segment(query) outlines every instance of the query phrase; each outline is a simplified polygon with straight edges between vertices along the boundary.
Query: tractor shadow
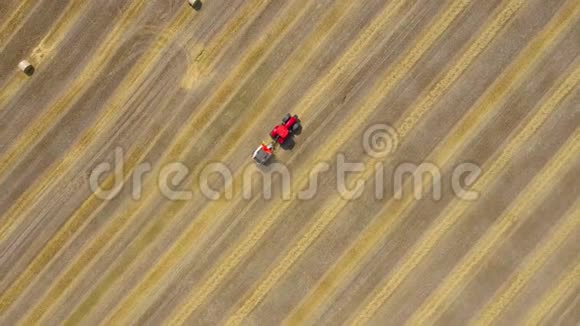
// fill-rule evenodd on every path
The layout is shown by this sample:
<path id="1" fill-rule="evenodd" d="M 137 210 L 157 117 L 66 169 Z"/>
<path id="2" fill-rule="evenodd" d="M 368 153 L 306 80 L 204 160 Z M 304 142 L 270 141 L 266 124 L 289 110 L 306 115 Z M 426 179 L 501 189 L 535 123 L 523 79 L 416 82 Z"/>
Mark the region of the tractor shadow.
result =
<path id="1" fill-rule="evenodd" d="M 274 156 L 264 165 L 256 164 L 258 165 L 256 165 L 259 170 L 265 173 L 273 172 L 274 171 L 274 167 L 272 166 L 276 166 L 278 164 L 283 164 L 283 162 L 279 160 Z"/>

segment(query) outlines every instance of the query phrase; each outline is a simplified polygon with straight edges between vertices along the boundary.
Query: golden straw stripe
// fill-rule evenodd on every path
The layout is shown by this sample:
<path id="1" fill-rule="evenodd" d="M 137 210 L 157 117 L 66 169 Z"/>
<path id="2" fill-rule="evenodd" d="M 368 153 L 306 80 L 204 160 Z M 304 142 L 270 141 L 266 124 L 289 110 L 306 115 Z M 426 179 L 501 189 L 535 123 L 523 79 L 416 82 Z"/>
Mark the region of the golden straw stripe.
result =
<path id="1" fill-rule="evenodd" d="M 375 313 L 415 267 L 430 251 L 435 245 L 457 221 L 470 205 L 464 201 L 460 201 L 450 205 L 438 216 L 442 217 L 433 223 L 435 228 L 419 240 L 412 249 L 401 261 L 398 267 L 390 273 L 388 280 L 381 289 L 373 293 L 370 300 L 354 320 L 354 324 L 361 325 L 369 321 Z M 558 88 L 534 115 L 526 125 L 504 148 L 501 154 L 495 159 L 490 167 L 484 169 L 485 173 L 473 186 L 473 190 L 480 191 L 488 187 L 502 171 L 522 144 L 530 138 L 542 125 L 552 112 L 556 110 L 557 106 L 577 84 L 580 77 L 580 65 L 574 71 Z"/>
<path id="2" fill-rule="evenodd" d="M 377 28 L 382 27 L 387 24 L 383 21 L 378 25 L 373 23 L 371 30 L 367 28 L 357 40 L 357 43 L 353 47 L 349 48 L 349 53 L 342 58 L 341 63 L 334 66 L 333 70 L 329 75 L 336 77 L 337 74 L 344 71 L 344 65 L 354 65 L 354 60 L 357 59 L 353 53 L 355 52 L 360 52 L 364 50 L 361 44 L 364 44 L 364 46 L 371 46 L 370 42 L 375 35 L 378 31 Z M 110 283 L 120 275 L 117 275 L 123 271 L 117 268 L 113 272 L 114 275 L 109 275 L 106 282 L 107 286 L 110 286 L 109 282 Z M 390 3 L 390 10 L 386 12 L 394 14 L 402 4 L 402 1 Z M 273 97 L 267 97 L 261 96 L 261 98 L 264 98 L 262 102 L 273 102 Z M 150 241 L 144 241 L 138 240 L 137 243 L 143 243 L 143 245 L 139 244 L 136 246 L 141 247 L 149 244 Z M 154 222 L 154 225 L 149 228 L 159 229 L 159 222 Z M 162 223 L 166 224 L 170 217 L 162 218 Z M 197 223 L 201 220 L 207 221 L 199 216 L 196 220 Z M 236 144 L 242 140 L 240 137 L 236 137 Z M 91 296 L 88 301 L 94 302 Z M 103 293 L 99 289 L 97 293 Z M 237 146 L 230 146 L 231 148 L 235 148 Z M 278 92 L 278 94 L 283 94 L 283 92 Z M 196 175 L 196 173 L 192 173 L 192 175 Z M 136 211 L 135 215 L 139 213 Z M 128 264 L 132 263 L 130 260 Z M 340 69 L 334 69 L 338 67 Z M 228 150 L 227 153 L 231 153 Z M 163 214 L 167 214 L 167 211 Z M 110 243 L 115 241 L 109 241 Z M 96 294 L 99 296 L 101 294 Z M 343 59 L 348 59 L 346 60 L 342 60 Z M 281 89 L 275 88 L 279 90 Z M 175 210 L 171 210 L 170 212 Z"/>
<path id="3" fill-rule="evenodd" d="M 295 25 L 303 15 L 309 11 L 310 6 L 305 6 L 304 3 L 296 3 L 287 11 L 293 13 L 290 15 L 284 15 L 285 19 L 279 20 L 267 38 L 262 38 L 260 44 L 257 46 L 247 55 L 241 60 L 245 63 L 237 66 L 235 76 L 238 78 L 245 77 L 246 79 L 252 74 L 245 72 L 241 68 L 250 67 L 253 72 L 258 66 L 255 62 L 256 58 L 260 58 L 265 59 L 275 47 L 275 45 L 282 41 L 287 33 L 291 32 L 291 27 Z M 245 82 L 241 81 L 232 81 L 231 83 L 227 83 L 208 104 L 204 110 L 207 110 L 208 114 L 214 112 L 216 106 L 223 108 L 229 97 L 236 93 L 231 90 L 232 87 L 239 87 Z M 172 148 L 169 155 L 181 155 L 184 151 L 186 145 L 190 146 L 191 134 L 198 134 L 199 129 L 188 127 L 187 131 L 181 135 L 183 145 L 179 148 Z M 140 209 L 136 212 L 130 210 L 129 216 L 122 219 L 130 219 L 140 213 L 144 209 Z M 127 306 L 133 306 L 139 300 L 137 294 L 131 298 L 126 300 L 133 303 Z M 179 202 L 177 206 L 171 206 L 170 210 L 185 204 Z M 124 313 L 128 313 L 130 309 L 123 309 Z M 196 221 L 201 220 L 198 217 Z M 166 221 L 166 218 L 161 219 Z M 258 117 L 253 120 L 256 121 Z"/>
<path id="4" fill-rule="evenodd" d="M 108 241 L 104 240 L 100 237 L 92 242 L 93 246 L 84 251 L 84 255 L 71 266 L 58 282 L 53 283 L 60 285 L 51 287 L 49 293 L 45 294 L 44 300 L 37 304 L 37 308 L 34 313 L 29 315 L 29 320 L 37 319 L 43 316 L 46 312 L 67 289 L 74 278 L 85 268 L 90 259 L 95 257 Z M 68 222 L 66 226 L 60 229 L 58 235 L 51 242 L 50 250 L 48 257 L 42 256 L 43 260 L 34 265 L 38 268 L 41 268 L 53 258 L 57 253 L 74 233 L 69 230 L 69 226 L 77 229 L 88 222 L 88 217 L 92 210 L 87 208 L 101 202 L 92 195 L 81 207 Z M 222 43 L 224 38 L 234 35 L 247 20 L 250 14 L 255 15 L 260 13 L 259 8 L 264 6 L 269 2 L 262 0 L 258 4 L 248 4 L 243 12 L 238 15 L 237 19 L 232 23 L 212 42 L 210 47 L 215 50 L 215 44 Z M 130 171 L 154 142 L 150 142 L 147 150 L 138 147 L 130 157 L 132 162 L 125 162 Z M 191 15 L 189 11 L 185 11 L 175 20 L 181 26 L 185 23 L 187 18 Z M 170 35 L 175 35 L 176 27 L 171 27 L 159 33 L 161 36 Z M 122 223 L 126 220 L 118 219 L 114 219 L 113 224 L 120 228 L 119 223 Z M 110 183 L 113 178 L 108 178 L 105 183 Z M 162 44 L 155 44 L 160 49 Z M 164 38 L 163 43 L 169 43 Z M 131 83 L 136 86 L 139 83 Z M 135 71 L 144 71 L 142 69 Z"/>
<path id="5" fill-rule="evenodd" d="M 426 160 L 437 165 L 443 165 L 455 153 L 465 146 L 469 139 L 474 138 L 479 128 L 485 124 L 493 108 L 500 107 L 499 103 L 503 100 L 511 89 L 520 84 L 529 72 L 528 68 L 537 64 L 544 49 L 553 42 L 557 35 L 553 33 L 555 28 L 559 32 L 561 27 L 566 26 L 565 22 L 553 21 L 551 25 L 537 37 L 523 50 L 509 67 L 504 70 L 474 106 L 453 128 L 441 143 L 446 144 L 444 148 L 437 147 L 434 151 Z M 388 218 L 381 219 L 378 224 L 372 224 L 360 238 L 365 242 L 357 241 L 358 245 L 352 245 L 322 278 L 315 289 L 308 294 L 290 314 L 285 321 L 288 325 L 297 325 L 310 318 L 316 309 L 325 302 L 330 301 L 329 297 L 334 294 L 338 286 L 346 282 L 346 278 L 352 276 L 350 271 L 357 266 L 362 266 L 362 261 L 376 245 L 399 223 L 405 218 L 404 210 L 408 208 L 413 202 L 413 196 L 408 196 L 400 201 L 389 201 L 378 215 L 389 214 Z M 423 180 L 423 190 L 428 186 L 431 180 Z M 454 139 L 449 138 L 454 135 Z"/>
<path id="6" fill-rule="evenodd" d="M 381 101 L 410 70 L 421 57 L 434 43 L 454 20 L 468 5 L 470 1 L 455 1 L 437 21 L 427 28 L 427 33 L 423 35 L 413 48 L 409 51 L 407 56 L 392 69 L 388 71 L 386 77 L 381 79 L 381 84 L 374 91 L 373 95 L 361 107 L 352 118 L 349 125 L 331 141 L 330 145 L 320 146 L 326 150 L 318 153 L 317 159 L 331 155 L 345 142 L 349 139 L 351 133 L 359 129 Z M 208 273 L 209 279 L 198 289 L 194 289 L 193 296 L 173 315 L 169 324 L 180 324 L 184 322 L 192 311 L 202 304 L 213 291 L 218 287 L 228 274 L 232 271 L 260 240 L 262 236 L 274 223 L 278 219 L 270 215 L 259 223 L 256 229 L 252 231 L 242 240 L 240 245 L 235 245 L 233 251 L 220 261 L 217 268 Z M 176 243 L 165 257 L 174 257 L 171 259 L 178 259 L 186 254 L 189 235 L 193 230 L 188 230 Z M 284 210 L 291 204 L 284 202 L 273 210 L 274 214 Z M 308 173 L 300 178 L 299 184 L 307 183 Z M 418 120 L 419 114 L 408 118 L 412 120 Z M 162 265 L 167 266 L 163 260 Z"/>
<path id="7" fill-rule="evenodd" d="M 467 284 L 471 276 L 476 275 L 484 259 L 488 258 L 501 243 L 503 239 L 507 239 L 525 220 L 530 211 L 539 204 L 544 197 L 552 191 L 555 184 L 554 180 L 558 180 L 563 168 L 575 159 L 580 148 L 580 131 L 576 133 L 551 160 L 549 164 L 538 174 L 526 188 L 512 203 L 508 211 L 504 212 L 477 242 L 438 286 L 438 287 L 408 321 L 412 324 L 423 324 L 433 320 L 437 320 L 446 309 L 451 300 L 450 296 L 460 292 Z"/>
<path id="8" fill-rule="evenodd" d="M 324 212 L 319 220 L 315 222 L 301 238 L 296 246 L 283 258 L 281 262 L 269 275 L 254 291 L 249 299 L 247 299 L 231 319 L 232 324 L 239 324 L 255 307 L 294 263 L 320 235 L 325 228 L 343 209 L 347 205 L 348 201 L 338 197 L 333 203 L 324 206 L 332 208 Z M 517 6 L 507 6 L 502 15 L 493 21 L 487 29 L 483 32 L 481 37 L 475 42 L 471 46 L 458 61 L 457 65 L 450 71 L 434 86 L 432 91 L 422 104 L 418 106 L 420 112 L 425 112 L 432 107 L 437 97 L 441 96 L 469 65 L 494 37 L 514 13 Z M 403 136 L 410 131 L 414 124 L 406 123 L 402 124 Z M 363 173 L 361 180 L 369 178 L 375 172 L 370 170 Z M 309 314 L 316 307 L 309 306 Z M 414 117 L 416 119 L 421 115 L 418 115 Z M 367 166 L 372 165 L 367 163 Z"/>
<path id="9" fill-rule="evenodd" d="M 67 93 L 53 104 L 50 109 L 32 122 L 30 127 L 19 137 L 17 141 L 0 156 L 0 179 L 4 178 L 6 172 L 12 167 L 16 160 L 29 150 L 45 133 L 49 127 L 56 123 L 63 113 L 67 111 L 76 98 L 87 89 L 88 81 L 104 69 L 105 63 L 111 59 L 113 51 L 117 48 L 116 44 L 124 37 L 126 30 L 141 11 L 146 2 L 138 1 L 132 3 L 130 8 L 125 11 L 119 22 L 95 52 L 98 53 L 97 57 L 88 64 L 80 74 L 80 78 L 70 87 Z M 0 219 L 2 223 L 0 227 L 0 240 L 4 240 L 7 234 L 14 229 L 14 223 L 31 207 L 33 202 L 52 184 L 56 178 L 71 165 L 73 160 L 80 156 L 81 152 L 102 129 L 103 121 L 99 120 L 81 139 L 62 160 L 52 165 L 48 172 L 22 195 Z M 0 312 L 3 306 L 0 302 Z"/>
<path id="10" fill-rule="evenodd" d="M 331 27 L 336 25 L 338 17 L 342 17 L 348 13 L 349 9 L 354 3 L 341 3 L 327 14 L 317 29 L 317 35 L 313 35 L 307 39 L 306 44 L 300 46 L 299 51 L 294 53 L 281 69 L 276 72 L 277 78 L 263 94 L 259 96 L 263 104 L 257 105 L 259 109 L 268 107 L 263 102 L 271 103 L 283 93 L 282 91 L 290 86 L 290 80 L 296 76 L 300 70 L 295 67 L 301 65 L 310 60 L 316 53 L 310 51 L 322 43 L 321 36 L 327 37 Z M 115 281 L 123 272 L 127 273 L 127 268 L 135 262 L 136 254 L 132 254 L 127 258 L 123 258 L 121 263 L 118 262 L 119 266 L 109 273 L 104 281 L 93 291 L 89 297 L 84 300 L 87 304 L 81 304 L 69 319 L 76 320 L 82 316 L 87 309 L 90 303 L 94 304 L 97 297 L 101 297 L 104 293 Z M 155 238 L 146 236 L 150 232 L 145 232 L 134 241 L 136 247 L 140 248 L 139 253 L 144 248 L 151 245 Z M 213 160 L 223 161 L 223 156 L 228 155 L 236 148 L 238 143 L 242 141 L 241 137 L 226 135 L 226 137 L 236 139 L 234 145 L 219 146 L 225 153 L 220 159 L 214 158 Z M 150 222 L 155 225 L 145 228 L 158 230 L 157 235 L 162 227 L 171 223 L 171 218 L 167 217 L 160 220 L 154 220 Z M 190 174 L 192 176 L 198 175 L 199 169 L 206 164 L 198 163 L 200 167 Z M 131 213 L 135 215 L 139 214 L 139 211 Z M 109 243 L 114 243 L 116 240 L 110 240 Z M 285 83 L 281 87 L 279 83 Z M 103 248 L 102 252 L 108 251 Z M 261 113 L 265 110 L 259 110 Z M 250 75 L 246 73 L 243 75 Z M 292 69 L 292 71 L 286 71 Z"/>
<path id="11" fill-rule="evenodd" d="M 566 294 L 580 285 L 580 261 L 578 261 L 572 271 L 568 272 L 560 281 L 557 286 L 550 290 L 540 301 L 537 305 L 533 307 L 530 313 L 528 313 L 523 325 L 529 326 L 533 326 L 541 324 L 550 312 Z"/>
<path id="12" fill-rule="evenodd" d="M 489 302 L 482 310 L 478 316 L 474 318 L 471 324 L 478 325 L 491 325 L 495 320 L 510 304 L 522 289 L 553 254 L 557 250 L 558 250 L 570 235 L 577 235 L 580 230 L 580 201 L 577 201 L 568 213 L 566 217 L 555 226 L 553 231 L 540 243 L 538 248 L 528 255 L 525 260 L 521 265 L 504 284 L 501 289 L 497 291 L 495 296 L 488 301 Z"/>
<path id="13" fill-rule="evenodd" d="M 7 20 L 0 27 L 0 52 L 3 52 L 7 44 L 8 40 L 12 37 L 14 32 L 23 25 L 26 20 L 25 18 L 29 13 L 33 12 L 36 7 L 40 5 L 41 1 L 23 0 Z"/>
<path id="14" fill-rule="evenodd" d="M 106 277 L 91 294 L 73 313 L 70 319 L 77 320 L 93 305 L 97 302 L 96 298 L 101 297 L 104 293 L 115 281 L 123 273 L 134 263 L 137 257 L 136 251 L 132 250 L 130 255 L 123 257 L 121 265 L 108 273 Z M 137 239 L 133 242 L 136 247 L 140 248 L 139 253 L 145 247 L 149 246 L 156 238 L 159 231 L 162 226 L 170 224 L 170 218 L 165 218 L 157 220 L 152 220 L 152 228 L 157 230 L 156 235 L 152 237 L 148 236 L 150 232 L 144 232 L 139 235 Z M 329 20 L 333 20 L 347 13 L 352 3 L 344 3 L 344 5 L 338 6 L 333 9 L 326 14 L 326 18 L 323 19 L 322 34 L 327 34 L 330 27 L 335 24 Z M 260 42 L 259 52 L 263 52 L 263 47 L 269 47 L 268 52 L 262 56 L 266 58 L 278 42 L 284 38 L 283 36 L 277 37 L 278 33 L 271 33 L 270 38 L 280 40 L 276 42 L 268 41 Z M 300 53 L 306 51 L 320 42 L 314 41 L 319 38 L 316 34 L 309 38 L 309 45 L 301 46 Z M 99 248 L 102 254 L 106 254 L 107 250 L 102 248 L 108 243 L 113 244 L 116 238 L 105 241 L 99 241 L 91 247 Z M 194 133 L 195 135 L 190 135 L 183 137 L 184 141 L 189 141 L 192 145 L 196 140 L 191 137 L 203 134 L 203 132 L 197 132 L 199 128 L 189 128 L 189 133 Z M 294 69 L 300 63 L 299 59 L 303 62 L 303 58 L 297 58 L 293 55 L 291 60 L 285 63 L 284 69 L 294 64 Z M 138 210 L 128 209 L 131 216 L 136 216 L 142 211 L 144 211 L 145 206 L 140 206 Z M 120 225 L 111 226 L 111 231 L 103 232 L 106 234 L 117 232 L 117 235 L 120 235 Z M 240 71 L 234 75 L 239 77 L 250 76 L 251 73 Z M 234 146 L 224 146 L 223 150 L 228 154 L 236 147 Z M 230 85 L 241 85 L 245 83 L 243 82 L 232 80 Z M 284 31 L 284 35 L 291 30 L 287 28 L 279 28 L 280 32 Z M 209 114 L 213 112 L 215 113 L 215 109 L 211 109 L 206 112 Z M 245 57 L 250 59 L 256 56 L 253 54 Z M 253 64 L 253 70 L 260 64 Z M 252 64 L 252 60 L 242 60 Z M 220 112 L 226 107 L 222 104 Z M 289 8 L 289 11 L 298 13 L 298 12 Z M 194 171 L 191 176 L 199 174 Z M 247 65 L 238 65 L 238 67 L 244 67 Z M 151 229 L 147 225 L 144 229 Z M 90 268 L 84 267 L 87 272 Z M 285 74 L 279 74 L 281 78 Z M 92 248 L 90 252 L 96 252 Z M 201 163 L 197 165 L 203 166 L 204 164 Z M 295 20 L 300 16 L 295 16 Z M 146 198 L 145 202 L 150 201 Z M 282 68 L 280 72 L 285 71 Z M 221 98 L 219 95 L 215 98 Z M 211 104 L 216 101 L 210 101 Z M 213 108 L 211 105 L 207 108 Z M 208 126 L 212 126 L 209 122 Z M 154 195 L 153 191 L 150 195 Z M 229 91 L 226 93 L 233 93 Z M 231 136 L 225 135 L 229 138 Z M 95 262 L 97 259 L 93 259 Z M 220 94 L 221 92 L 215 93 Z"/>
<path id="15" fill-rule="evenodd" d="M 19 199 L 17 205 L 13 206 L 2 220 L 8 219 L 0 230 L 0 238 L 4 238 L 14 227 L 13 224 L 22 213 L 32 205 L 26 205 L 26 202 L 34 199 L 50 186 L 50 179 L 58 177 L 63 170 L 72 165 L 73 162 L 87 146 L 98 133 L 103 130 L 103 126 L 107 121 L 104 119 L 98 121 L 81 139 L 66 157 L 51 171 L 52 173 L 48 175 L 43 179 L 42 186 L 36 187 L 36 191 L 24 193 L 23 198 Z M 54 253 L 71 238 L 75 230 L 68 228 L 61 228 L 55 238 L 48 244 L 27 269 L 11 287 L 0 295 L 0 312 L 4 311 L 8 305 L 12 303 L 43 268 L 46 263 L 52 258 Z M 141 5 L 135 5 L 136 7 L 125 15 L 123 21 L 116 28 L 121 29 L 126 28 L 129 22 L 126 20 L 136 14 Z M 120 110 L 115 110 L 120 104 L 124 102 L 124 99 L 118 99 L 115 103 L 109 104 L 109 113 Z M 73 220 L 75 221 L 68 220 L 67 225 L 79 226 L 83 221 Z M 136 66 L 131 76 L 135 73 L 143 72 L 144 70 Z M 155 51 L 150 51 L 148 56 L 161 55 Z M 184 24 L 187 20 L 184 19 L 175 21 L 180 25 Z M 133 92 L 125 92 L 126 96 L 130 96 Z M 140 64 L 147 63 L 146 59 Z M 175 24 L 170 30 L 175 29 Z"/>
<path id="16" fill-rule="evenodd" d="M 20 294 L 44 268 L 60 251 L 72 238 L 76 231 L 84 227 L 89 221 L 90 215 L 101 202 L 101 200 L 92 195 L 88 200 L 83 203 L 80 209 L 75 212 L 72 217 L 68 219 L 66 223 L 49 242 L 35 258 L 28 267 L 11 286 L 9 289 L 0 295 L 0 311 L 2 311 L 4 305 L 9 304 L 15 300 Z M 258 12 L 259 6 L 256 4 L 249 3 L 246 8 L 250 10 L 242 11 L 242 14 L 218 37 L 216 43 L 229 36 L 240 29 L 240 25 L 247 20 L 247 15 L 251 12 Z M 133 152 L 125 163 L 126 167 L 132 169 L 149 149 L 135 148 Z M 103 182 L 105 188 L 112 186 L 113 178 L 110 177 Z M 147 145 L 151 146 L 157 141 L 152 141 Z M 258 5 L 262 5 L 266 1 L 262 0 Z M 128 177 L 131 173 L 125 173 Z M 91 254 L 86 253 L 86 256 Z M 166 34 L 162 33 L 162 36 Z"/>
<path id="17" fill-rule="evenodd" d="M 410 319 L 411 324 L 420 324 L 425 323 L 429 320 L 436 320 L 438 315 L 446 309 L 441 306 L 447 302 L 448 298 L 463 281 L 470 274 L 474 274 L 469 270 L 476 267 L 477 258 L 469 256 L 469 259 L 465 258 L 458 265 L 446 278 L 414 314 Z M 546 38 L 554 38 L 562 33 L 565 27 L 569 26 L 580 9 L 580 4 L 572 1 L 567 6 L 561 10 L 561 14 L 554 17 L 549 25 L 539 37 L 530 45 L 534 48 L 534 44 L 538 40 L 540 45 L 546 44 Z M 497 221 L 502 221 L 500 225 L 496 225 L 498 232 L 492 232 L 489 236 L 500 241 L 499 235 L 514 227 L 514 223 L 519 222 L 520 214 L 519 210 L 524 208 L 520 206 L 516 206 L 516 211 L 509 214 L 505 214 Z M 485 240 L 481 245 L 488 246 L 484 252 L 488 252 L 496 243 L 491 240 Z M 529 58 L 533 57 L 528 51 L 524 50 L 519 57 Z M 484 250 L 469 251 L 475 254 L 483 254 L 478 258 L 482 260 Z M 534 189 L 540 189 L 545 190 L 549 188 L 548 184 L 541 187 L 537 186 L 531 187 Z M 546 191 L 538 192 L 534 190 L 529 196 L 538 196 Z M 560 162 L 553 162 L 554 165 L 560 165 Z"/>

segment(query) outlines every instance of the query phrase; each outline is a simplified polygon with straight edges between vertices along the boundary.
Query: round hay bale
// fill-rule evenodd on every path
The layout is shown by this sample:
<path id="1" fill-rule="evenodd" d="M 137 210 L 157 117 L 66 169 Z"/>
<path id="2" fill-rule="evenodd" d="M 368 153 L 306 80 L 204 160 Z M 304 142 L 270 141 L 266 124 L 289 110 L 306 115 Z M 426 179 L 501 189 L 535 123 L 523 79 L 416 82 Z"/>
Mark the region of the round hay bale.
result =
<path id="1" fill-rule="evenodd" d="M 201 9 L 202 5 L 202 4 L 201 0 L 188 0 L 189 5 L 195 10 L 198 11 Z"/>
<path id="2" fill-rule="evenodd" d="M 27 60 L 22 60 L 18 65 L 19 69 L 27 75 L 30 76 L 33 74 L 35 69 L 34 68 Z"/>

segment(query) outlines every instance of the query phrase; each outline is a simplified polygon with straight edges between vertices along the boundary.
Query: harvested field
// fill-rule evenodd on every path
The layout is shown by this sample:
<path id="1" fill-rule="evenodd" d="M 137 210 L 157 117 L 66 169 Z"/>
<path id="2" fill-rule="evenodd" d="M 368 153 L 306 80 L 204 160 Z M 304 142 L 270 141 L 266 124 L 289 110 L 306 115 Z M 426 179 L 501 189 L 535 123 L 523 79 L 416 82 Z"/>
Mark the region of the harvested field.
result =
<path id="1" fill-rule="evenodd" d="M 0 325 L 249 324 L 253 325 L 418 324 L 579 325 L 580 282 L 580 2 L 576 0 L 386 0 L 338 1 L 206 0 L 197 12 L 184 1 L 76 0 L 3 0 L 0 4 L 0 318 Z M 286 113 L 298 114 L 304 127 L 291 150 L 279 148 L 272 165 L 261 167 L 252 162 L 251 154 Z M 36 70 L 29 77 L 17 68 L 20 60 L 28 60 Z"/>

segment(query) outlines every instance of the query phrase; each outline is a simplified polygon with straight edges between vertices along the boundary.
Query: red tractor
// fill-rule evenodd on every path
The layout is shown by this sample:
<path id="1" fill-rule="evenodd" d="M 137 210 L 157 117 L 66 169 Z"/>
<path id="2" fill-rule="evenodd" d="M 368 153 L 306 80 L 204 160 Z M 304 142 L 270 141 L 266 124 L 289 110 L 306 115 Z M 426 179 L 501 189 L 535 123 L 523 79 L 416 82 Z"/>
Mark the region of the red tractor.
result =
<path id="1" fill-rule="evenodd" d="M 254 152 L 252 157 L 258 164 L 266 165 L 272 156 L 277 144 L 281 145 L 283 148 L 290 149 L 293 147 L 294 143 L 293 136 L 301 134 L 302 127 L 301 122 L 297 115 L 286 114 L 282 120 L 282 124 L 275 126 L 269 134 L 273 141 L 269 144 L 262 143 Z"/>
<path id="2" fill-rule="evenodd" d="M 297 115 L 291 116 L 290 114 L 286 114 L 282 120 L 282 124 L 275 126 L 270 133 L 271 138 L 278 143 L 282 145 L 290 138 L 294 135 L 298 135 L 300 132 L 302 127 L 299 119 Z"/>

